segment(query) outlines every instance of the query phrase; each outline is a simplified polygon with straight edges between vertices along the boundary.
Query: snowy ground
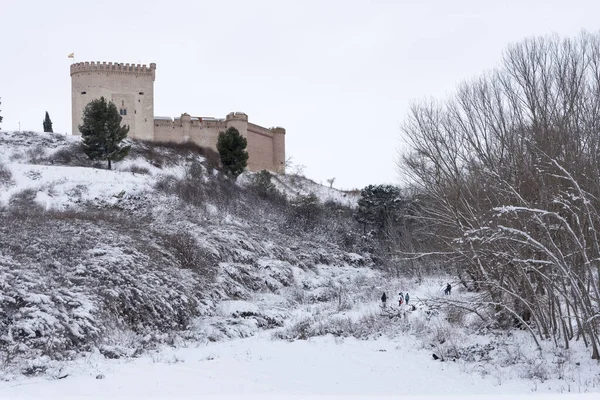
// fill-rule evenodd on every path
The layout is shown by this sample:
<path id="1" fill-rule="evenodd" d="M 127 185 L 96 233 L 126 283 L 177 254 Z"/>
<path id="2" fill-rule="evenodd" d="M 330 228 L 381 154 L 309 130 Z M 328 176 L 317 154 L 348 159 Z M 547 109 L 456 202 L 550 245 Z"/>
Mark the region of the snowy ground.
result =
<path id="1" fill-rule="evenodd" d="M 422 283 L 404 277 L 391 278 L 369 268 L 371 262 L 360 255 L 339 250 L 321 242 L 294 243 L 294 250 L 276 231 L 269 236 L 265 227 L 258 229 L 225 213 L 222 221 L 208 212 L 202 226 L 190 221 L 183 210 L 171 210 L 154 189 L 157 179 L 164 175 L 183 176 L 185 158 L 159 168 L 142 158 L 132 158 L 116 165 L 116 172 L 78 166 L 55 165 L 47 156 L 79 140 L 58 135 L 14 134 L 0 133 L 0 162 L 11 175 L 10 182 L 0 183 L 0 206 L 9 204 L 11 198 L 25 192 L 46 209 L 84 209 L 91 204 L 103 210 L 121 204 L 126 211 L 145 198 L 158 210 L 155 216 L 158 226 L 180 221 L 187 231 L 190 225 L 205 248 L 226 254 L 219 264 L 220 302 L 212 314 L 201 318 L 194 336 L 221 339 L 257 335 L 251 338 L 202 343 L 196 347 L 165 348 L 147 353 L 138 358 L 111 360 L 96 352 L 69 362 L 49 361 L 43 376 L 31 378 L 0 374 L 0 399 L 159 398 L 322 398 L 439 398 L 472 399 L 556 398 L 550 393 L 600 392 L 600 369 L 580 343 L 567 352 L 549 348 L 542 359 L 534 350 L 530 339 L 522 332 L 498 337 L 498 331 L 480 335 L 476 329 L 462 329 L 450 324 L 443 315 L 426 317 L 422 308 L 403 317 L 380 316 L 378 298 L 384 290 L 395 305 L 398 291 L 409 291 L 415 304 L 421 298 L 440 296 L 447 277 L 425 279 Z M 342 193 L 298 177 L 277 177 L 274 184 L 290 197 L 313 192 L 323 201 L 332 200 L 355 207 L 356 195 Z M 432 353 L 472 347 L 475 354 L 486 346 L 493 348 L 475 359 L 444 362 L 432 360 Z M 74 262 L 71 269 L 62 266 L 61 273 L 77 279 L 79 268 Z M 17 284 L 25 282 L 8 263 L 4 268 Z M 368 340 L 319 336 L 329 332 Z M 93 246 L 93 265 L 105 261 Z M 273 338 L 298 338 L 300 334 L 311 339 L 292 342 Z M 86 224 L 75 225 L 80 239 Z M 598 393 L 575 398 L 600 398 Z M 261 330 L 280 325 L 276 332 Z M 119 271 L 129 271 L 120 260 Z M 49 341 L 58 336 L 48 330 Z M 452 296 L 462 296 L 459 287 Z M 115 247 L 109 240 L 101 245 Z M 61 258 L 66 267 L 72 262 Z"/>
<path id="2" fill-rule="evenodd" d="M 551 396 L 544 385 L 522 380 L 503 381 L 473 373 L 457 363 L 442 363 L 433 361 L 421 350 L 416 350 L 414 339 L 409 336 L 400 338 L 365 341 L 327 337 L 295 342 L 273 341 L 265 333 L 252 338 L 204 344 L 194 348 L 167 349 L 130 361 L 109 360 L 94 355 L 72 367 L 67 379 L 34 378 L 0 383 L 0 399 L 30 399 L 101 398 L 105 399 L 190 398 L 239 398 L 253 396 L 260 398 L 305 398 L 315 396 L 319 398 L 378 398 L 384 396 L 421 399 L 436 398 L 484 398 L 513 399 L 521 396 L 528 399 L 547 398 L 568 399 L 567 395 Z M 586 399 L 599 398 L 597 393 L 572 397 Z"/>

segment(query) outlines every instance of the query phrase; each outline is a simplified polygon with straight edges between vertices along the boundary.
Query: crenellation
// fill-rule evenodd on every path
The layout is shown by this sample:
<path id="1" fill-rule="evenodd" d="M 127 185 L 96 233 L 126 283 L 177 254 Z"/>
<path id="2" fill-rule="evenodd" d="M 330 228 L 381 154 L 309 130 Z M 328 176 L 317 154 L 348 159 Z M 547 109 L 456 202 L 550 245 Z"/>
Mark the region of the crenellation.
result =
<path id="1" fill-rule="evenodd" d="M 72 63 L 70 67 L 71 75 L 78 73 L 93 72 L 105 71 L 108 72 L 125 73 L 148 74 L 154 76 L 156 64 L 152 62 L 149 67 L 145 64 L 127 64 L 108 62 L 93 61 L 91 62 Z"/>

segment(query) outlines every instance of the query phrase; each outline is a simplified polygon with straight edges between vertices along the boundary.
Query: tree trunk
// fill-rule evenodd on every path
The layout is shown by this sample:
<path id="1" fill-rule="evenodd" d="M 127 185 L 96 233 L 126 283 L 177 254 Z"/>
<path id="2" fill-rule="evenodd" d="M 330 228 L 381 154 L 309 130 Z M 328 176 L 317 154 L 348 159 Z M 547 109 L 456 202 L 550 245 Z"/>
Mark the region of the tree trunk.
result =
<path id="1" fill-rule="evenodd" d="M 111 161 L 112 160 L 108 159 L 108 170 L 111 170 L 112 169 L 111 165 Z"/>

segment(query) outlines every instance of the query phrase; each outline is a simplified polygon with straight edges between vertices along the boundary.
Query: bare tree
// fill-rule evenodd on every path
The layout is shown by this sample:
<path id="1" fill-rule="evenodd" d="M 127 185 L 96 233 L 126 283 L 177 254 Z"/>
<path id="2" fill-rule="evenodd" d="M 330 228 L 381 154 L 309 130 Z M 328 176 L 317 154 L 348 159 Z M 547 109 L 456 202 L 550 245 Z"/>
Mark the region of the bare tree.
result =
<path id="1" fill-rule="evenodd" d="M 331 178 L 326 180 L 327 183 L 329 183 L 331 189 L 332 187 L 332 186 L 336 179 L 337 178 L 333 177 Z"/>
<path id="2" fill-rule="evenodd" d="M 420 217 L 427 228 L 421 234 L 429 239 L 421 247 L 402 253 L 406 257 L 440 256 L 457 267 L 459 279 L 468 289 L 481 292 L 476 306 L 489 309 L 492 317 L 508 326 L 521 326 L 529 330 L 537 341 L 549 339 L 568 346 L 571 339 L 582 339 L 591 349 L 593 359 L 600 359 L 599 321 L 600 317 L 600 251 L 598 240 L 600 225 L 600 150 L 600 35 L 583 33 L 577 39 L 561 39 L 555 36 L 528 39 L 507 49 L 500 67 L 476 80 L 463 84 L 454 96 L 443 102 L 426 102 L 414 104 L 403 127 L 409 150 L 398 163 L 422 197 Z"/>

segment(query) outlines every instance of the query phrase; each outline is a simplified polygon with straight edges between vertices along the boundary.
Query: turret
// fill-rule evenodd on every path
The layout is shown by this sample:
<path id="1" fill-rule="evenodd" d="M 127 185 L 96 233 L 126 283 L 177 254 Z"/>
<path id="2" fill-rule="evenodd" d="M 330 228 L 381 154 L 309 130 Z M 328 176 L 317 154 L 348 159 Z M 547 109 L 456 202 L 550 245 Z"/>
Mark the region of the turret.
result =
<path id="1" fill-rule="evenodd" d="M 183 113 L 180 118 L 180 120 L 182 131 L 183 141 L 187 141 L 190 140 L 191 119 L 190 115 L 186 113 Z"/>
<path id="2" fill-rule="evenodd" d="M 270 129 L 273 133 L 273 164 L 276 172 L 283 174 L 285 174 L 285 136 L 286 132 L 284 128 L 280 127 L 275 127 Z"/>
<path id="3" fill-rule="evenodd" d="M 226 124 L 227 128 L 233 127 L 237 129 L 242 137 L 247 137 L 248 121 L 248 115 L 242 112 L 230 112 L 226 117 Z"/>

